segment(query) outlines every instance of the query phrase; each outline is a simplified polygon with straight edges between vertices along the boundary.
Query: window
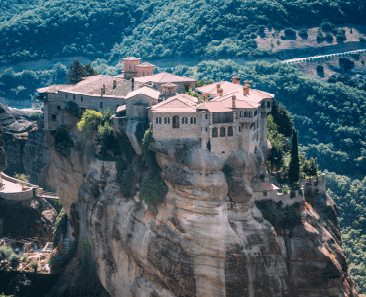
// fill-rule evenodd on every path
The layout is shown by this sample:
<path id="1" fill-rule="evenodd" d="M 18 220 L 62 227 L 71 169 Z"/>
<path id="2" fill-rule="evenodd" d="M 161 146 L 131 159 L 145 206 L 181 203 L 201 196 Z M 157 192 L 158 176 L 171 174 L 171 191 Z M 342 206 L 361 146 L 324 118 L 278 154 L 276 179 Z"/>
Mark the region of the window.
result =
<path id="1" fill-rule="evenodd" d="M 66 98 L 68 98 L 68 95 L 66 93 Z"/>
<path id="2" fill-rule="evenodd" d="M 52 115 L 52 121 L 56 121 L 57 120 L 57 116 L 56 115 Z"/>
<path id="3" fill-rule="evenodd" d="M 255 110 L 254 115 L 254 117 L 257 116 L 257 110 Z"/>
<path id="4" fill-rule="evenodd" d="M 185 85 L 185 91 L 188 92 L 189 90 L 189 85 Z"/>
<path id="5" fill-rule="evenodd" d="M 207 126 L 205 129 L 206 133 L 208 130 Z"/>
<path id="6" fill-rule="evenodd" d="M 57 110 L 60 110 L 60 106 L 57 106 Z"/>
<path id="7" fill-rule="evenodd" d="M 196 124 L 196 118 L 195 117 L 191 117 L 191 124 Z"/>
<path id="8" fill-rule="evenodd" d="M 82 103 L 83 101 L 83 96 L 80 97 L 81 101 Z"/>
<path id="9" fill-rule="evenodd" d="M 170 118 L 169 117 L 165 117 L 164 120 L 165 125 L 166 124 L 170 124 Z"/>
<path id="10" fill-rule="evenodd" d="M 73 94 L 73 100 L 75 100 L 75 94 Z"/>
<path id="11" fill-rule="evenodd" d="M 217 128 L 213 128 L 212 131 L 212 137 L 218 137 L 218 129 Z"/>
<path id="12" fill-rule="evenodd" d="M 248 117 L 248 112 L 245 111 L 244 113 L 244 117 Z"/>
<path id="13" fill-rule="evenodd" d="M 187 124 L 187 117 L 182 117 L 182 124 Z"/>
<path id="14" fill-rule="evenodd" d="M 271 102 L 269 100 L 267 103 L 267 108 L 270 108 L 271 106 Z"/>
<path id="15" fill-rule="evenodd" d="M 159 118 L 156 118 L 156 124 L 159 124 Z"/>
<path id="16" fill-rule="evenodd" d="M 241 132 L 241 126 L 239 126 L 239 132 Z"/>
<path id="17" fill-rule="evenodd" d="M 225 127 L 221 127 L 220 130 L 220 137 L 225 137 L 226 133 L 226 131 Z"/>
<path id="18" fill-rule="evenodd" d="M 179 118 L 176 114 L 175 116 L 173 116 L 172 124 L 172 128 L 179 128 Z"/>
<path id="19" fill-rule="evenodd" d="M 241 110 L 240 115 L 240 117 L 243 117 L 243 112 Z"/>
<path id="20" fill-rule="evenodd" d="M 205 119 L 208 119 L 208 114 L 205 114 Z"/>
<path id="21" fill-rule="evenodd" d="M 249 117 L 252 117 L 252 112 L 249 112 Z"/>
<path id="22" fill-rule="evenodd" d="M 261 102 L 261 108 L 265 108 L 265 102 Z"/>
<path id="23" fill-rule="evenodd" d="M 228 136 L 233 136 L 233 127 L 229 126 L 231 127 L 228 127 Z"/>
<path id="24" fill-rule="evenodd" d="M 103 102 L 100 102 L 100 108 L 103 108 Z"/>

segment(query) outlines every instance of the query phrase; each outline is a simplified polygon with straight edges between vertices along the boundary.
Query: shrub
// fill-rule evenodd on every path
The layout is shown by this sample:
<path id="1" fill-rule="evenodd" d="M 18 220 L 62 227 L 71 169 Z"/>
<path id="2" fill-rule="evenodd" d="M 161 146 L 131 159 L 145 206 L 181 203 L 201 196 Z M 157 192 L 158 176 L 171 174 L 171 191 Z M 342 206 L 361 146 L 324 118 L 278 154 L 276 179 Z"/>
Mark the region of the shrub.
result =
<path id="1" fill-rule="evenodd" d="M 330 42 L 331 41 L 333 41 L 333 34 L 329 32 L 327 32 L 325 36 L 325 39 Z"/>
<path id="2" fill-rule="evenodd" d="M 251 33 L 249 37 L 251 39 L 256 39 L 257 38 L 257 34 L 253 33 Z"/>
<path id="3" fill-rule="evenodd" d="M 286 28 L 284 31 L 285 36 L 289 38 L 293 38 L 296 37 L 296 31 L 291 28 Z"/>
<path id="4" fill-rule="evenodd" d="M 317 39 L 318 42 L 321 42 L 325 40 L 325 38 L 321 32 L 318 32 Z"/>
<path id="5" fill-rule="evenodd" d="M 321 27 L 321 30 L 326 31 L 331 31 L 335 26 L 330 22 L 323 22 L 320 27 Z"/>
<path id="6" fill-rule="evenodd" d="M 65 111 L 78 118 L 80 118 L 80 109 L 78 104 L 74 102 L 70 101 L 66 103 L 65 107 Z"/>
<path id="7" fill-rule="evenodd" d="M 308 30 L 309 29 L 303 28 L 299 31 L 298 35 L 304 39 L 304 38 L 308 38 Z"/>
<path id="8" fill-rule="evenodd" d="M 161 178 L 161 172 L 160 167 L 158 170 L 154 171 L 151 172 L 148 176 L 144 178 L 142 182 L 141 187 L 139 194 L 139 198 L 149 204 L 150 203 L 155 203 L 163 200 L 164 197 L 168 191 L 168 188 L 164 182 Z"/>
<path id="9" fill-rule="evenodd" d="M 336 38 L 338 42 L 344 42 L 342 41 L 346 40 L 345 30 L 341 29 L 337 29 L 336 33 L 335 34 Z"/>
<path id="10" fill-rule="evenodd" d="M 63 208 L 62 208 L 56 220 L 54 232 L 53 244 L 55 248 L 61 238 L 61 237 L 65 235 L 67 231 L 67 222 L 68 218 Z"/>
<path id="11" fill-rule="evenodd" d="M 324 73 L 324 66 L 320 64 L 319 65 L 318 64 L 316 68 L 317 72 L 317 73 L 322 74 Z"/>
<path id="12" fill-rule="evenodd" d="M 281 206 L 282 204 L 281 202 L 275 203 L 269 200 L 264 201 L 259 201 L 255 204 L 262 213 L 263 217 L 271 223 L 275 228 L 278 231 L 282 229 L 290 229 L 302 223 L 302 217 L 300 213 L 296 210 L 294 206 L 287 206 L 283 209 Z"/>
<path id="13" fill-rule="evenodd" d="M 12 249 L 11 247 L 5 246 L 0 246 L 0 269 L 2 269 L 7 266 L 8 263 L 13 256 L 17 256 L 16 255 Z"/>
<path id="14" fill-rule="evenodd" d="M 38 112 L 34 112 L 30 113 L 29 117 L 32 121 L 36 121 L 41 117 L 42 113 Z"/>
<path id="15" fill-rule="evenodd" d="M 32 261 L 30 264 L 34 271 L 35 272 L 37 272 L 38 266 L 38 262 L 36 261 Z"/>
<path id="16" fill-rule="evenodd" d="M 346 57 L 340 57 L 339 60 L 339 64 L 342 65 L 343 65 L 345 71 L 346 71 L 354 67 L 354 60 Z"/>
<path id="17" fill-rule="evenodd" d="M 264 34 L 265 28 L 265 26 L 264 25 L 260 25 L 258 28 L 258 34 Z"/>
<path id="18" fill-rule="evenodd" d="M 8 286 L 11 292 L 17 296 L 22 296 L 21 292 L 28 288 L 32 285 L 32 283 L 25 274 L 18 274 L 17 276 L 10 281 Z"/>
<path id="19" fill-rule="evenodd" d="M 20 256 L 13 255 L 10 259 L 10 265 L 14 271 L 17 270 L 18 267 L 20 262 Z"/>

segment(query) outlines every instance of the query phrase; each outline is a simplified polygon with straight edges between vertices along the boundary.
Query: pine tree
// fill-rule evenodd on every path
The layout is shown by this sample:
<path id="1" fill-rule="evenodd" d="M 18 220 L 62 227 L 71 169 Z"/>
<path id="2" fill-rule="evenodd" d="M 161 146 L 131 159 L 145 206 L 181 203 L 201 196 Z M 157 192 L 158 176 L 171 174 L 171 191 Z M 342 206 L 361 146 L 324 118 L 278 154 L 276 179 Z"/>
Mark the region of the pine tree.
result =
<path id="1" fill-rule="evenodd" d="M 69 74 L 66 78 L 70 84 L 76 84 L 81 81 L 83 77 L 87 76 L 85 69 L 85 68 L 82 63 L 81 64 L 78 60 L 74 60 L 74 62 L 70 65 L 70 69 L 68 70 Z"/>
<path id="2" fill-rule="evenodd" d="M 85 65 L 85 68 L 86 76 L 94 76 L 98 75 L 98 72 L 92 67 L 90 63 L 89 63 Z"/>
<path id="3" fill-rule="evenodd" d="M 289 172 L 288 177 L 290 184 L 293 184 L 298 182 L 300 177 L 300 166 L 298 150 L 298 146 L 297 131 L 293 128 L 292 137 L 291 160 L 289 166 Z"/>
<path id="4" fill-rule="evenodd" d="M 279 103 L 275 100 L 273 100 L 272 108 L 272 112 L 271 113 L 273 117 L 274 122 L 277 124 L 279 133 L 280 133 L 287 137 L 291 137 L 293 126 L 293 119 L 291 115 L 281 103 Z"/>

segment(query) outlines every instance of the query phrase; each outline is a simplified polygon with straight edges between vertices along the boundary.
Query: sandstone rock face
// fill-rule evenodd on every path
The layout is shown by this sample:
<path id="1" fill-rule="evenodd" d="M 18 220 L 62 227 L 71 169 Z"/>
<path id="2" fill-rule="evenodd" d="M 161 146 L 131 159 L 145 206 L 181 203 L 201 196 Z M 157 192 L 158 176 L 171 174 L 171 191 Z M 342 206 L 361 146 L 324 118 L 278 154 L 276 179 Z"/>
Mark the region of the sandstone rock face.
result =
<path id="1" fill-rule="evenodd" d="M 306 204 L 302 211 L 302 223 L 291 230 L 276 230 L 262 215 L 252 198 L 250 184 L 251 180 L 259 177 L 260 169 L 256 172 L 252 164 L 261 163 L 255 156 L 248 156 L 243 152 L 237 152 L 226 161 L 233 167 L 232 184 L 230 190 L 222 169 L 224 163 L 192 143 L 183 154 L 175 144 L 164 143 L 155 146 L 157 160 L 162 169 L 162 177 L 170 189 L 163 203 L 147 205 L 136 197 L 132 199 L 123 197 L 116 182 L 116 163 L 98 160 L 71 148 L 69 156 L 64 156 L 51 149 L 60 196 L 76 235 L 89 239 L 97 266 L 97 274 L 102 284 L 111 296 L 225 296 L 229 297 L 242 296 L 254 297 L 295 296 L 358 296 L 353 282 L 347 274 L 347 266 L 342 252 L 335 204 L 327 194 L 316 196 L 316 205 Z"/>

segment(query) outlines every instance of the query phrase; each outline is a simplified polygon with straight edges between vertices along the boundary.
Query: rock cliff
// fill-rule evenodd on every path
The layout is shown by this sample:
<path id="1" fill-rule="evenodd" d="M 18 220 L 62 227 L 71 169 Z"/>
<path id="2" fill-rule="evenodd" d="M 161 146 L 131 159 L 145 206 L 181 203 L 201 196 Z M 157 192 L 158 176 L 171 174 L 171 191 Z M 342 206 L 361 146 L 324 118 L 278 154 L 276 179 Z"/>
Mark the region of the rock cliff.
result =
<path id="1" fill-rule="evenodd" d="M 102 161 L 94 157 L 95 150 L 91 142 L 81 150 L 67 140 L 64 150 L 57 149 L 56 136 L 48 135 L 47 143 L 51 149 L 56 184 L 73 229 L 73 236 L 89 240 L 96 265 L 96 271 L 100 281 L 111 296 L 246 296 L 250 297 L 299 296 L 358 296 L 354 283 L 347 274 L 347 264 L 342 252 L 337 215 L 337 207 L 326 193 L 307 192 L 307 202 L 296 210 L 301 220 L 287 228 L 273 227 L 270 216 L 265 218 L 253 199 L 251 184 L 260 175 L 265 151 L 260 158 L 240 151 L 234 154 L 226 161 L 233 169 L 232 180 L 229 184 L 223 170 L 224 165 L 221 160 L 193 144 L 182 153 L 173 142 L 153 145 L 158 163 L 162 170 L 161 175 L 169 190 L 163 202 L 148 205 L 138 199 L 123 197 L 116 179 L 117 173 L 115 162 Z M 76 131 L 67 131 L 71 141 L 76 137 Z"/>

